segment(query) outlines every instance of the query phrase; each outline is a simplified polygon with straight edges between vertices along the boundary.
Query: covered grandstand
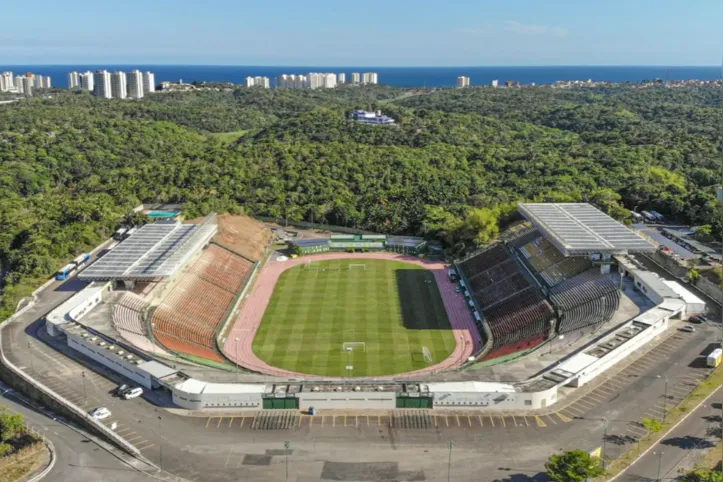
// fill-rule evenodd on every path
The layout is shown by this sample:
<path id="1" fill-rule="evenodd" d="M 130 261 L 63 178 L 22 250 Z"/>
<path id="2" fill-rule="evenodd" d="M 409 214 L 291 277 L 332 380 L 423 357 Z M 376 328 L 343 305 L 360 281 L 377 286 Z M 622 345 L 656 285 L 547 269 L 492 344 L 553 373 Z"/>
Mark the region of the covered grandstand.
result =
<path id="1" fill-rule="evenodd" d="M 487 360 L 534 348 L 554 336 L 584 329 L 595 329 L 610 320 L 620 305 L 620 294 L 614 277 L 608 274 L 612 254 L 654 250 L 648 242 L 589 204 L 520 204 L 520 211 L 533 225 L 506 243 L 493 246 L 456 263 L 469 295 L 481 333 L 486 344 L 479 356 Z"/>
<path id="2" fill-rule="evenodd" d="M 217 232 L 216 215 L 212 213 L 202 224 L 184 224 L 174 221 L 161 221 L 145 225 L 79 274 L 78 278 L 82 280 L 99 281 L 120 281 L 124 282 L 145 281 L 159 281 L 171 277 L 185 265 L 213 236 Z"/>

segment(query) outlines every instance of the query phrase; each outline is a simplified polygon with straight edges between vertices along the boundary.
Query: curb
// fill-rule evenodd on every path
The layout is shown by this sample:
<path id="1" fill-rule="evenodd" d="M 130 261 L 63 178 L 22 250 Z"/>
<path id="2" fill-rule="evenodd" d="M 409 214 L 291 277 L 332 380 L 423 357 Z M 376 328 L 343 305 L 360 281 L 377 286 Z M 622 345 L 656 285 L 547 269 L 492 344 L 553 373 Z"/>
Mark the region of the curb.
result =
<path id="1" fill-rule="evenodd" d="M 660 439 L 654 443 L 642 453 L 631 463 L 618 473 L 618 474 L 611 478 L 606 480 L 606 482 L 613 482 L 626 472 L 631 467 L 652 450 L 659 444 L 661 440 L 674 430 L 681 424 L 691 415 L 695 412 L 722 388 L 718 387 L 691 410 L 681 419 L 678 422 L 665 432 L 661 434 Z"/>
<path id="2" fill-rule="evenodd" d="M 26 482 L 37 482 L 43 478 L 54 468 L 57 458 L 54 447 L 51 441 L 43 437 L 43 441 L 48 449 L 50 453 L 50 462 L 42 472 L 31 478 Z"/>

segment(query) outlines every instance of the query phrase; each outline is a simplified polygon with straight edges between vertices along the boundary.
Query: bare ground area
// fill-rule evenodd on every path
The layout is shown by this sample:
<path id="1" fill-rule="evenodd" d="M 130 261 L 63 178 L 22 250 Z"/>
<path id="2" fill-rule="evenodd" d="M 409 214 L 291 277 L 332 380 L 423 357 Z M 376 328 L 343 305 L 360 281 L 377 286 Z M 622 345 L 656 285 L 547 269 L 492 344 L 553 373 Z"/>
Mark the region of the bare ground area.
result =
<path id="1" fill-rule="evenodd" d="M 261 222 L 247 216 L 235 215 L 220 215 L 217 217 L 218 223 L 218 233 L 213 237 L 212 241 L 252 261 L 257 261 L 262 257 L 265 249 L 271 242 L 273 238 L 271 231 Z M 204 218 L 197 218 L 185 222 L 192 223 L 200 223 Z"/>

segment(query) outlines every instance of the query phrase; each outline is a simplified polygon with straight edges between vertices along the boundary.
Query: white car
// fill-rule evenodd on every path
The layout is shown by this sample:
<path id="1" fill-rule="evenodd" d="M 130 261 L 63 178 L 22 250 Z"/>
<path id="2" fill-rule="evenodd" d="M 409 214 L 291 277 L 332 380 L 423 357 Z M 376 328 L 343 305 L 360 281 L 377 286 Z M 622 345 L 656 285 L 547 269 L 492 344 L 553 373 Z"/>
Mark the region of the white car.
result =
<path id="1" fill-rule="evenodd" d="M 143 389 L 140 387 L 134 387 L 126 392 L 122 397 L 126 400 L 132 399 L 141 396 L 143 393 Z"/>
<path id="2" fill-rule="evenodd" d="M 691 333 L 695 332 L 695 327 L 694 327 L 691 325 L 686 325 L 680 329 L 681 331 Z"/>
<path id="3" fill-rule="evenodd" d="M 95 419 L 97 420 L 101 420 L 107 418 L 111 416 L 111 414 L 110 410 L 105 407 L 99 407 L 97 408 L 91 412 L 91 416 Z"/>

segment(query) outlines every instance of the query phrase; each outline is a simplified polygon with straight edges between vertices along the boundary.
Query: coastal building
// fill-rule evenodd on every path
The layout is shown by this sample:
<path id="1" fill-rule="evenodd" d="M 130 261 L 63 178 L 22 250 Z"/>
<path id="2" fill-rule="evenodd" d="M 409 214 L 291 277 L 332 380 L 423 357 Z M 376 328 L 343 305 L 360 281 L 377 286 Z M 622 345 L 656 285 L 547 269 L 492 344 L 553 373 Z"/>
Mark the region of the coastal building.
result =
<path id="1" fill-rule="evenodd" d="M 344 73 L 338 73 L 337 76 L 337 84 L 342 84 L 346 83 L 346 74 Z"/>
<path id="2" fill-rule="evenodd" d="M 15 91 L 18 93 L 23 93 L 24 91 L 24 85 L 23 81 L 24 77 L 20 75 L 18 75 L 14 77 L 14 81 Z"/>
<path id="3" fill-rule="evenodd" d="M 250 77 L 246 77 L 245 82 L 246 87 L 253 87 L 270 88 L 270 80 L 268 77 L 258 76 Z"/>
<path id="4" fill-rule="evenodd" d="M 68 75 L 68 88 L 71 89 L 76 89 L 80 87 L 80 75 L 79 73 L 74 71 L 75 72 L 70 72 Z"/>
<path id="5" fill-rule="evenodd" d="M 499 82 L 499 81 L 495 79 L 491 81 L 491 86 L 496 88 L 497 86 L 498 88 Z"/>
<path id="6" fill-rule="evenodd" d="M 351 80 L 352 84 L 358 84 L 361 82 L 361 78 L 360 73 L 356 72 L 355 72 L 351 74 Z"/>
<path id="7" fill-rule="evenodd" d="M 28 96 L 32 96 L 33 87 L 34 83 L 34 77 L 21 76 L 16 77 L 16 82 L 23 89 L 18 92 Z M 18 78 L 19 77 L 19 81 Z"/>
<path id="8" fill-rule="evenodd" d="M 382 115 L 381 111 L 372 112 L 361 110 L 354 110 L 350 115 L 351 120 L 366 124 L 377 125 L 392 125 L 396 122 L 390 116 Z"/>
<path id="9" fill-rule="evenodd" d="M 111 81 L 111 74 L 105 70 L 100 70 L 94 73 L 94 88 L 93 92 L 95 96 L 109 99 L 112 98 Z"/>
<path id="10" fill-rule="evenodd" d="M 125 72 L 114 72 L 111 76 L 111 94 L 113 98 L 121 99 L 125 99 L 127 96 L 127 77 Z"/>
<path id="11" fill-rule="evenodd" d="M 313 72 L 306 75 L 284 74 L 278 77 L 276 82 L 277 88 L 286 89 L 308 89 L 329 88 L 333 88 L 337 86 L 337 74 L 333 73 L 321 73 Z"/>
<path id="12" fill-rule="evenodd" d="M 149 71 L 143 72 L 143 87 L 144 95 L 146 94 L 155 92 L 155 74 Z"/>
<path id="13" fill-rule="evenodd" d="M 38 75 L 32 74 L 32 78 L 33 82 L 35 88 L 42 88 L 46 89 L 51 87 L 51 78 L 48 76 Z"/>
<path id="14" fill-rule="evenodd" d="M 505 81 L 504 85 L 507 87 L 520 87 L 520 81 L 510 80 L 512 81 Z"/>
<path id="15" fill-rule="evenodd" d="M 87 71 L 79 75 L 80 88 L 87 91 L 92 92 L 94 91 L 94 75 L 91 71 Z"/>
<path id="16" fill-rule="evenodd" d="M 127 93 L 128 97 L 138 99 L 142 98 L 144 96 L 143 81 L 143 73 L 138 70 L 133 70 L 127 74 Z"/>
<path id="17" fill-rule="evenodd" d="M 362 83 L 366 85 L 367 84 L 377 84 L 378 82 L 378 74 L 375 72 L 368 72 L 362 74 Z"/>
<path id="18" fill-rule="evenodd" d="M 0 91 L 5 92 L 10 91 L 15 89 L 15 85 L 14 80 L 13 73 L 8 71 L 9 72 L 3 72 L 0 76 Z"/>
<path id="19" fill-rule="evenodd" d="M 465 88 L 470 86 L 470 78 L 466 76 L 459 76 L 457 79 L 457 88 Z"/>

